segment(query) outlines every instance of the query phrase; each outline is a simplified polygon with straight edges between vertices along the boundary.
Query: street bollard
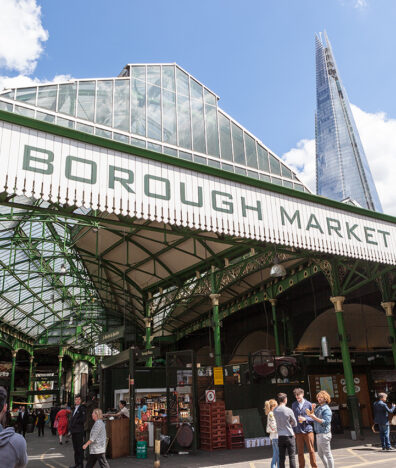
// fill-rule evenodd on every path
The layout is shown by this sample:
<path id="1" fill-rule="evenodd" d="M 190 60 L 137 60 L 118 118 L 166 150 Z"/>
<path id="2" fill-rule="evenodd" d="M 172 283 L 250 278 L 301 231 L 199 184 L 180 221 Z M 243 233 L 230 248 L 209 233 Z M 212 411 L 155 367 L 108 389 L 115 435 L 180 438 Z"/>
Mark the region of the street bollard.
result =
<path id="1" fill-rule="evenodd" d="M 160 466 L 160 446 L 161 442 L 160 438 L 161 434 L 161 428 L 156 426 L 155 430 L 155 434 L 154 453 L 154 468 L 159 468 Z"/>

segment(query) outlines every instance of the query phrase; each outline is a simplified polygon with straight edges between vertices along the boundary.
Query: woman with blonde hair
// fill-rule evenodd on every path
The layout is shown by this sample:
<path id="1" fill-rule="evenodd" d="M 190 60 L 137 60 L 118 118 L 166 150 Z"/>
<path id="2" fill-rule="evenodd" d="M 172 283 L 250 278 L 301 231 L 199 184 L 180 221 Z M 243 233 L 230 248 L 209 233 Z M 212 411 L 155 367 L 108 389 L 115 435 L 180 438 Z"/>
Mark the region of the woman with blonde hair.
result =
<path id="1" fill-rule="evenodd" d="M 271 399 L 265 402 L 265 413 L 267 416 L 267 431 L 270 435 L 273 451 L 273 456 L 271 462 L 271 468 L 276 468 L 279 464 L 279 456 L 278 439 L 278 435 L 276 421 L 274 416 L 273 411 L 278 405 L 275 399 Z"/>
<path id="2" fill-rule="evenodd" d="M 312 404 L 312 412 L 306 410 L 307 414 L 314 420 L 314 428 L 316 435 L 317 446 L 318 454 L 326 468 L 334 468 L 334 460 L 331 451 L 331 447 L 330 445 L 332 436 L 331 431 L 332 412 L 329 406 L 331 398 L 328 392 L 321 390 L 316 396 L 319 405 Z"/>
<path id="3" fill-rule="evenodd" d="M 95 408 L 92 413 L 92 417 L 94 424 L 90 432 L 89 440 L 82 446 L 85 451 L 88 446 L 89 448 L 89 456 L 87 461 L 86 468 L 92 468 L 98 460 L 100 468 L 109 468 L 105 453 L 106 451 L 106 432 L 105 425 L 103 421 L 103 414 L 101 409 Z"/>

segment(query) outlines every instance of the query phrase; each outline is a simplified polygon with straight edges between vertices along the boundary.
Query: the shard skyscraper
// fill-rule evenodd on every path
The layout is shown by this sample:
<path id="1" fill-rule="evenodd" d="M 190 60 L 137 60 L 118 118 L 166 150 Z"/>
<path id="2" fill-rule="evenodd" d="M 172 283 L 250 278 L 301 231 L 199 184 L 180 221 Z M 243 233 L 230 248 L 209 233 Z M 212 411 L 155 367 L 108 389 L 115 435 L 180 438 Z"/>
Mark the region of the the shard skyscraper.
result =
<path id="1" fill-rule="evenodd" d="M 317 194 L 340 201 L 350 200 L 367 209 L 382 212 L 382 208 L 368 163 L 354 120 L 346 92 L 342 84 L 327 35 L 324 32 L 322 40 L 322 35 L 316 36 L 316 83 L 317 101 L 316 124 L 316 168 Z"/>

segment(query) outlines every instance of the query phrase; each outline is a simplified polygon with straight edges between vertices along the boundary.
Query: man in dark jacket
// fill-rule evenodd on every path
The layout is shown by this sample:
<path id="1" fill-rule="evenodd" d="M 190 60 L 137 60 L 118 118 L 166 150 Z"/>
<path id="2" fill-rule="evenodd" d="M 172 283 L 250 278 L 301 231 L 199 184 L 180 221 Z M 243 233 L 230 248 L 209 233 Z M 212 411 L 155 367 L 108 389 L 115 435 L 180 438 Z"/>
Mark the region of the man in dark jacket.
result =
<path id="1" fill-rule="evenodd" d="M 24 438 L 27 428 L 27 427 L 29 420 L 29 414 L 25 407 L 21 406 L 19 413 L 18 411 L 17 424 L 19 430 L 18 432 L 22 433 Z"/>
<path id="2" fill-rule="evenodd" d="M 378 393 L 378 400 L 374 404 L 374 423 L 378 424 L 382 449 L 388 451 L 393 450 L 390 443 L 390 439 L 389 435 L 390 431 L 389 420 L 389 414 L 394 414 L 396 407 L 393 403 L 391 410 L 388 406 L 386 402 L 387 398 L 387 393 Z"/>
<path id="3" fill-rule="evenodd" d="M 15 434 L 15 429 L 12 427 L 3 428 L 2 424 L 7 411 L 7 393 L 4 387 L 0 387 L 0 452 L 1 468 L 24 468 L 28 462 L 25 439 L 19 434 Z"/>
<path id="4" fill-rule="evenodd" d="M 51 431 L 53 435 L 56 435 L 56 429 L 54 426 L 55 419 L 57 414 L 59 410 L 60 409 L 56 406 L 54 406 L 53 408 L 52 406 L 50 413 Z"/>
<path id="5" fill-rule="evenodd" d="M 84 453 L 83 449 L 84 439 L 84 425 L 86 418 L 86 411 L 85 406 L 81 404 L 81 397 L 79 394 L 75 396 L 75 406 L 72 412 L 69 425 L 69 430 L 72 436 L 75 464 L 72 468 L 83 468 Z"/>

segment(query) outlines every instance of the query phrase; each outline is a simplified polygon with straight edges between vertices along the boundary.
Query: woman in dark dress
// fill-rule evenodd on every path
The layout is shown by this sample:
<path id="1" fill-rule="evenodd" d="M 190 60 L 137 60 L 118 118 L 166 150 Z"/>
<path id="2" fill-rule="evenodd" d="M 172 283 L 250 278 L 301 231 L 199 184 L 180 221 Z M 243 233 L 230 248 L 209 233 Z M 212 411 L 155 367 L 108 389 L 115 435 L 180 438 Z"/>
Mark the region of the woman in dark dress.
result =
<path id="1" fill-rule="evenodd" d="M 40 438 L 40 435 L 44 436 L 44 432 L 45 422 L 46 416 L 42 408 L 38 412 L 37 417 L 37 421 L 38 435 Z"/>

